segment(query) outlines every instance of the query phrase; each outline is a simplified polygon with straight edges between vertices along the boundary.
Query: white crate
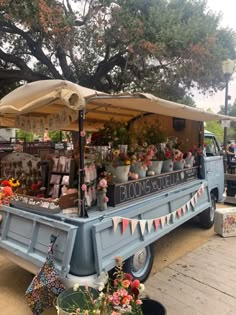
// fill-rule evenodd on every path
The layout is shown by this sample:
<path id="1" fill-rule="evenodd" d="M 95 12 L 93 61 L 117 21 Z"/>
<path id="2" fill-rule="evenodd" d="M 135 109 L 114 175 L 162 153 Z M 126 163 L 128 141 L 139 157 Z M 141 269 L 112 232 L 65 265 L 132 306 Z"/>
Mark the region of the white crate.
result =
<path id="1" fill-rule="evenodd" d="M 231 208 L 226 208 L 216 209 L 216 213 L 214 227 L 214 231 L 218 234 L 224 237 L 236 236 L 236 207 L 229 207 Z"/>

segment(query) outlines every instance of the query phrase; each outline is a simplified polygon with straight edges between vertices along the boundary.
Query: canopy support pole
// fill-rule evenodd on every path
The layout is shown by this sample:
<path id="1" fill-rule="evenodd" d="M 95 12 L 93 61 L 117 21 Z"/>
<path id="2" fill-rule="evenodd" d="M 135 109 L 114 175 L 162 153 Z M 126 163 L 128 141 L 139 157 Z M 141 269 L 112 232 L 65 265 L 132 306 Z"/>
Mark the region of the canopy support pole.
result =
<path id="1" fill-rule="evenodd" d="M 84 120 L 84 110 L 79 110 L 78 122 L 79 126 L 79 188 L 79 199 L 78 206 L 80 209 L 80 217 L 88 217 L 87 211 L 85 207 L 85 193 L 83 189 L 82 190 L 82 186 L 84 183 L 84 179 L 85 175 L 84 168 L 84 139 L 86 138 L 81 135 L 83 130 Z"/>

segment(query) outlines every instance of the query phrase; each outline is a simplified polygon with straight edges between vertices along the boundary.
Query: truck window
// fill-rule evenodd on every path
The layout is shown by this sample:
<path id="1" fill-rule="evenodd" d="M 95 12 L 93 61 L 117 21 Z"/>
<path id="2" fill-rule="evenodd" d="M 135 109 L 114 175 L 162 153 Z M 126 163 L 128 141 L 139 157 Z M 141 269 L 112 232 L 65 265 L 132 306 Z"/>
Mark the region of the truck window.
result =
<path id="1" fill-rule="evenodd" d="M 213 136 L 209 136 L 211 135 L 207 136 L 205 134 L 204 140 L 205 146 L 206 144 L 205 151 L 207 156 L 213 156 L 220 155 L 220 149 L 217 141 L 215 137 Z"/>

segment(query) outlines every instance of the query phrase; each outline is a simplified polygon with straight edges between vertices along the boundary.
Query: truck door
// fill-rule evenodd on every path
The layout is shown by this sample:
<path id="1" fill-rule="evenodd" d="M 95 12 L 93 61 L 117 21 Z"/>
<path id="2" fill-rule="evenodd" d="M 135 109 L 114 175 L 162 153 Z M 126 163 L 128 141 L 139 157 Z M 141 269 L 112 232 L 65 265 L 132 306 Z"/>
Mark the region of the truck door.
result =
<path id="1" fill-rule="evenodd" d="M 218 200 L 219 201 L 223 199 L 224 185 L 224 172 L 223 157 L 221 153 L 220 147 L 218 142 L 214 135 L 215 134 L 207 133 L 204 135 L 205 151 L 204 163 L 205 173 L 205 178 L 207 179 L 210 191 L 215 191 L 215 195 Z"/>

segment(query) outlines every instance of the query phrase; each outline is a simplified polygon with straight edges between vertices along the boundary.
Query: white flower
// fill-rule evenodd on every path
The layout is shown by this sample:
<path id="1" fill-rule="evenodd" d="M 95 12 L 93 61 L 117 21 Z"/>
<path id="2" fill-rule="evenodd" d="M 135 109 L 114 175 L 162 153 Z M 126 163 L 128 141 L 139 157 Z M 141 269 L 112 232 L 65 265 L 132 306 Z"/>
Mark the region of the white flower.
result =
<path id="1" fill-rule="evenodd" d="M 141 282 L 139 289 L 139 291 L 140 293 L 144 291 L 145 289 L 144 283 L 143 285 Z"/>
<path id="2" fill-rule="evenodd" d="M 75 283 L 73 287 L 73 291 L 77 291 L 79 287 L 79 283 Z"/>
<path id="3" fill-rule="evenodd" d="M 98 285 L 98 290 L 101 291 L 103 290 L 105 286 L 103 282 L 100 282 Z"/>

